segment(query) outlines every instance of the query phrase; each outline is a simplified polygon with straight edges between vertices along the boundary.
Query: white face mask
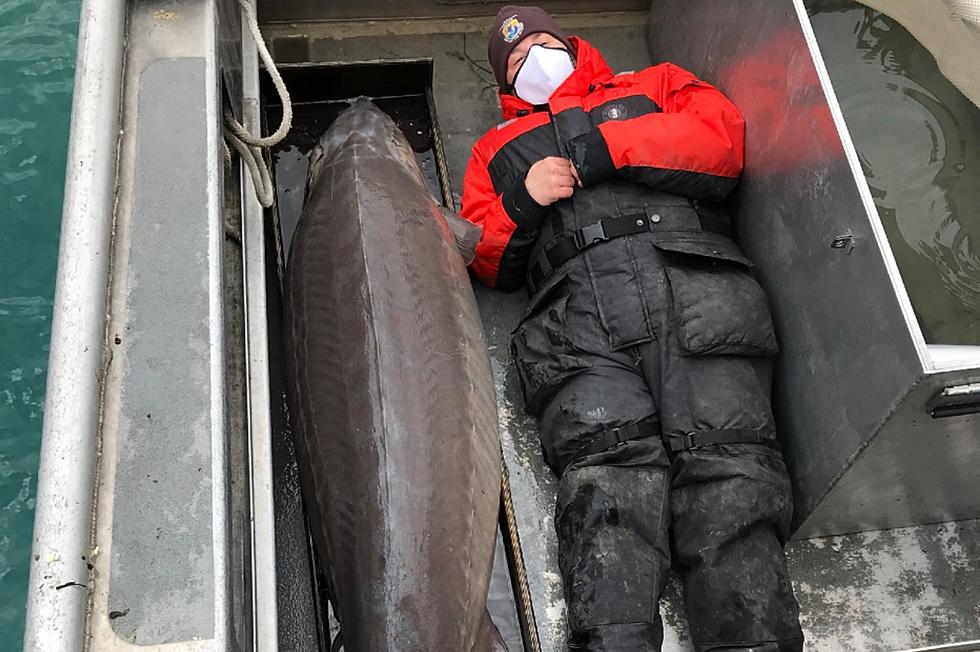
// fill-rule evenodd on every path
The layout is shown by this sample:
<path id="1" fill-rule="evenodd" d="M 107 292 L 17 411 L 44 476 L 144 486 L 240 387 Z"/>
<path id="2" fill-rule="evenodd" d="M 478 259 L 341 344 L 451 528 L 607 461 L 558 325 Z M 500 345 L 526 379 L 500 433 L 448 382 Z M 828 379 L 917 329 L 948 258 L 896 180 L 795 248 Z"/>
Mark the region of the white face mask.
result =
<path id="1" fill-rule="evenodd" d="M 531 45 L 524 61 L 515 76 L 514 87 L 516 94 L 522 99 L 534 105 L 539 105 L 547 103 L 549 96 L 573 73 L 574 67 L 570 54 L 567 50 L 547 47 L 539 44 Z"/>

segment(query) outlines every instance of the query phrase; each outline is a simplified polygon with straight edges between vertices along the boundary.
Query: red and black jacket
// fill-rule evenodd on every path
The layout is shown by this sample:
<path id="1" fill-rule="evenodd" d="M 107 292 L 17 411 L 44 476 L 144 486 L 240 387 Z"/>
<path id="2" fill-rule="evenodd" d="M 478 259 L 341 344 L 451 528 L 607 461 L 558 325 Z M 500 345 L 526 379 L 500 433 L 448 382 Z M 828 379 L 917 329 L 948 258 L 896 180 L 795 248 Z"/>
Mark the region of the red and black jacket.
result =
<path id="1" fill-rule="evenodd" d="M 464 181 L 462 216 L 483 226 L 483 234 L 470 270 L 486 285 L 511 290 L 523 284 L 528 264 L 549 238 L 620 214 L 690 203 L 690 199 L 716 203 L 724 199 L 736 185 L 743 163 L 744 122 L 736 107 L 716 89 L 675 65 L 665 63 L 633 73 L 614 74 L 596 49 L 580 38 L 571 37 L 577 59 L 575 71 L 551 96 L 547 110 L 536 108 L 512 94 L 499 93 L 505 122 L 490 130 L 474 146 Z M 530 165 L 547 156 L 563 156 L 573 161 L 584 185 L 570 198 L 544 208 L 534 202 L 523 184 Z M 606 266 L 612 277 L 622 277 L 622 257 L 611 249 L 628 245 L 611 241 L 589 251 L 597 277 Z M 634 330 L 619 337 L 622 342 L 645 339 L 644 332 Z M 631 255 L 634 265 L 643 263 Z"/>

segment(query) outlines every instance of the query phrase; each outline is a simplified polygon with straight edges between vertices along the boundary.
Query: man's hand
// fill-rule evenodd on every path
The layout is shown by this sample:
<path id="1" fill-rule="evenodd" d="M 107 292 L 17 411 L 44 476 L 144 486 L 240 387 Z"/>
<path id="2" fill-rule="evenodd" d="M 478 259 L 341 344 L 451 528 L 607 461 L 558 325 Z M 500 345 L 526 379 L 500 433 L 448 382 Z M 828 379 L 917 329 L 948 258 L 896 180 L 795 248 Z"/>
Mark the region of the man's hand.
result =
<path id="1" fill-rule="evenodd" d="M 532 199 L 542 206 L 548 206 L 559 200 L 571 197 L 578 179 L 577 172 L 569 160 L 558 157 L 547 157 L 533 164 L 525 177 L 525 186 Z"/>

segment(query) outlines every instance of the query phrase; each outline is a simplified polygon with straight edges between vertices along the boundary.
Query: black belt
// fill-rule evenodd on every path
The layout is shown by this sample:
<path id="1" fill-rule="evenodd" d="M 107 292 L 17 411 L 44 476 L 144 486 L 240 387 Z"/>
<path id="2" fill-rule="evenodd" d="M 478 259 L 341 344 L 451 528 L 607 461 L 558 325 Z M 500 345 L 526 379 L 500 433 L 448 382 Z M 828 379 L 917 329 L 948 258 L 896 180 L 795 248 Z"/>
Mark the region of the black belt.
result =
<path id="1" fill-rule="evenodd" d="M 779 451 L 777 442 L 772 436 L 770 427 L 757 430 L 739 429 L 726 429 L 699 431 L 692 431 L 679 436 L 670 436 L 666 438 L 668 446 L 671 452 L 678 452 L 707 445 L 720 444 L 752 443 L 766 445 Z"/>
<path id="2" fill-rule="evenodd" d="M 610 428 L 597 434 L 577 451 L 572 462 L 580 459 L 585 456 L 603 452 L 619 444 L 634 440 L 660 435 L 660 421 L 658 417 L 653 416 L 636 423 Z"/>
<path id="3" fill-rule="evenodd" d="M 583 251 L 599 243 L 627 235 L 642 233 L 669 227 L 660 225 L 659 215 L 649 216 L 645 213 L 636 213 L 606 219 L 563 234 L 557 238 L 543 250 L 529 268 L 529 278 L 532 292 L 557 268 Z M 730 223 L 726 219 L 699 212 L 698 217 L 702 230 L 731 237 L 733 233 Z"/>

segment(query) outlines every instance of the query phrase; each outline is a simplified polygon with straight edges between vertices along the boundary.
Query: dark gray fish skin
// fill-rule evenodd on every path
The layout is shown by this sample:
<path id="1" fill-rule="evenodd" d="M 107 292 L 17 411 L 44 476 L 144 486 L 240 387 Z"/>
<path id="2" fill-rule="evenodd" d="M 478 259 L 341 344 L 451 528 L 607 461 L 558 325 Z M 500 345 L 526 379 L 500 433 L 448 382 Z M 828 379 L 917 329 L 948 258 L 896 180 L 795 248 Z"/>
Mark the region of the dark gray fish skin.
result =
<path id="1" fill-rule="evenodd" d="M 287 271 L 285 311 L 289 398 L 306 504 L 316 545 L 326 563 L 347 651 L 480 651 L 498 649 L 486 621 L 485 603 L 493 556 L 499 501 L 501 461 L 493 383 L 482 328 L 468 275 L 451 233 L 425 183 L 407 141 L 390 118 L 369 101 L 360 101 L 340 115 L 321 139 L 305 207 L 294 238 Z"/>

